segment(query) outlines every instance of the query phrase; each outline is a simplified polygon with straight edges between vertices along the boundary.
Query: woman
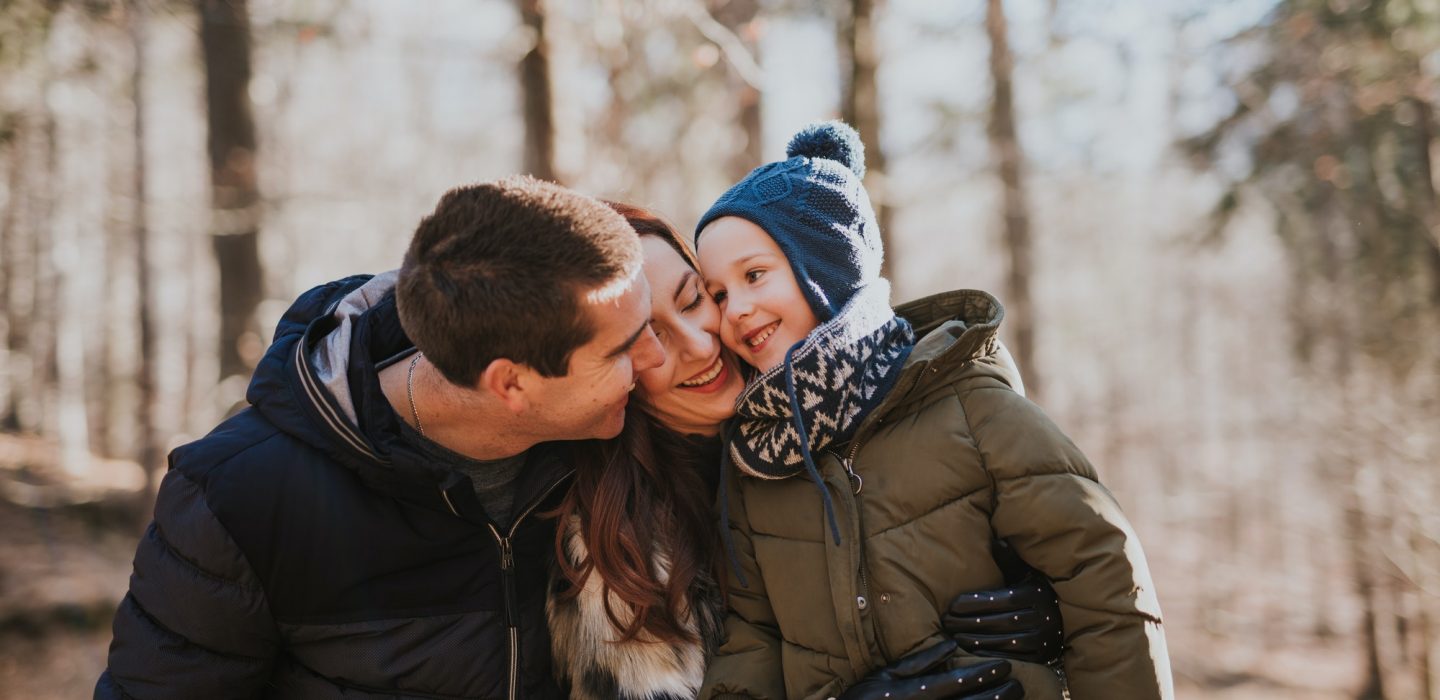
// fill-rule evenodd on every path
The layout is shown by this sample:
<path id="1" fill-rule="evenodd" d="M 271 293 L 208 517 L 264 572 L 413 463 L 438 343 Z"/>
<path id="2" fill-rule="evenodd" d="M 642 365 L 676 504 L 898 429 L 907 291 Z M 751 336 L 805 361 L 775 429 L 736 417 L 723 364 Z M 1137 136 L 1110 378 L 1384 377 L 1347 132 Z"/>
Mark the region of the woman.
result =
<path id="1" fill-rule="evenodd" d="M 548 604 L 555 667 L 575 698 L 692 698 L 698 693 L 707 660 L 722 638 L 724 555 L 712 506 L 719 475 L 722 424 L 734 414 L 734 401 L 745 384 L 738 363 L 719 343 L 719 309 L 705 292 L 694 255 L 670 226 L 652 212 L 630 205 L 611 203 L 640 234 L 652 299 L 652 326 L 666 352 L 665 364 L 639 374 L 623 433 L 613 440 L 575 450 L 576 480 L 556 514 L 559 568 Z M 1039 607 L 1052 605 L 1053 592 L 1044 583 L 956 598 L 946 625 L 966 646 L 1033 660 L 1049 660 L 1037 651 L 1060 636 L 1058 609 Z M 982 677 L 1004 676 L 994 664 L 939 672 L 930 667 L 950 654 L 932 647 L 855 686 L 847 696 L 904 698 L 933 691 L 937 680 L 973 689 Z M 1036 624 L 1049 616 L 1056 624 Z"/>

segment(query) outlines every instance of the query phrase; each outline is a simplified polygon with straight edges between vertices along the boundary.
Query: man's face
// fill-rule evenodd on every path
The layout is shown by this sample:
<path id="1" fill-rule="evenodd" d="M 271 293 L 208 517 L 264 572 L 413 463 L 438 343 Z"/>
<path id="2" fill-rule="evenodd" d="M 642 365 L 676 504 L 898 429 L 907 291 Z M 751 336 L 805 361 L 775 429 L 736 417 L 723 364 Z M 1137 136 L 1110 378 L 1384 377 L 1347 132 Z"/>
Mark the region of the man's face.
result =
<path id="1" fill-rule="evenodd" d="M 617 436 L 624 426 L 625 408 L 638 373 L 664 363 L 664 351 L 649 325 L 651 308 L 650 291 L 644 275 L 636 274 L 619 293 L 597 301 L 591 294 L 581 293 L 581 308 L 596 330 L 592 339 L 571 354 L 568 374 L 559 377 L 539 378 L 531 404 L 544 440 L 607 439 Z"/>

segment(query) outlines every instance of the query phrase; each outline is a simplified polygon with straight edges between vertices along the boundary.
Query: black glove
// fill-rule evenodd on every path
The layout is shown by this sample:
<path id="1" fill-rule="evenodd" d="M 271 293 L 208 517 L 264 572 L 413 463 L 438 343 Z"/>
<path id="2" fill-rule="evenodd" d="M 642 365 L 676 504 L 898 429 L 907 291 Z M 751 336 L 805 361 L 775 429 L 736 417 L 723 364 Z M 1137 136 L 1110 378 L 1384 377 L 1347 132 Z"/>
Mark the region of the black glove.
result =
<path id="1" fill-rule="evenodd" d="M 1047 580 L 1036 574 L 1021 582 L 1005 588 L 960 594 L 952 601 L 942 619 L 943 628 L 965 651 L 980 656 L 998 657 L 1044 664 L 1059 664 L 1062 652 L 1064 632 L 1056 593 Z"/>
<path id="2" fill-rule="evenodd" d="M 954 670 L 939 670 L 957 649 L 955 641 L 945 641 L 905 657 L 869 675 L 840 695 L 836 700 L 938 700 L 944 698 L 964 700 L 1022 700 L 1025 692 L 1019 682 L 1009 678 L 1011 664 L 1002 660 L 984 661 Z"/>

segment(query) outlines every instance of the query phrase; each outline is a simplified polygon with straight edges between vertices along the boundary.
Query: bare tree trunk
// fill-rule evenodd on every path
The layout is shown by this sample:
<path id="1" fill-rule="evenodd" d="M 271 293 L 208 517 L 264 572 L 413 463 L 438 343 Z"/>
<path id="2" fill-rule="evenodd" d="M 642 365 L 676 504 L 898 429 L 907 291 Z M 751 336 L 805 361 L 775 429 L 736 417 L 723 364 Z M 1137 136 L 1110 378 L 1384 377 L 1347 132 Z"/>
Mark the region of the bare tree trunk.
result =
<path id="1" fill-rule="evenodd" d="M 1423 223 L 1429 234 L 1425 253 L 1431 278 L 1431 298 L 1440 308 L 1440 205 L 1437 200 L 1435 172 L 1430 150 L 1435 145 L 1435 115 L 1433 106 L 1426 100 L 1416 97 L 1411 99 L 1418 112 L 1417 122 L 1421 147 L 1417 149 L 1417 155 L 1420 160 L 1423 181 L 1420 185 L 1423 207 Z"/>
<path id="2" fill-rule="evenodd" d="M 6 200 L 0 210 L 0 310 L 4 311 L 0 318 L 0 431 L 15 431 L 18 427 L 15 398 L 17 394 L 15 387 L 21 376 L 14 358 L 20 351 L 24 336 L 18 332 L 23 323 L 16 292 L 19 286 L 20 266 L 16 260 L 21 254 L 18 210 L 22 207 L 21 198 L 26 196 L 22 178 L 24 158 L 23 125 L 14 131 L 7 147 Z"/>
<path id="3" fill-rule="evenodd" d="M 729 171 L 732 179 L 738 180 L 763 162 L 763 140 L 760 90 L 745 80 L 735 71 L 731 71 L 730 80 L 738 111 L 738 121 L 745 138 L 744 146 L 736 152 L 730 163 Z M 757 53 L 757 43 L 754 36 L 753 25 L 759 10 L 758 0 L 729 0 L 714 10 L 715 19 L 738 37 L 745 49 L 753 55 Z"/>
<path id="4" fill-rule="evenodd" d="M 992 153 L 997 165 L 1003 188 L 1004 238 L 1010 257 L 1004 300 L 1008 313 L 1007 323 L 1015 330 L 1017 363 L 1023 368 L 1024 383 L 1031 398 L 1039 397 L 1042 384 L 1036 363 L 1035 316 L 1031 286 L 1033 267 L 1032 243 L 1023 169 L 1024 156 L 1017 137 L 1012 84 L 1013 60 L 1008 44 L 1007 23 L 1002 0 L 987 0 L 986 26 L 991 45 L 989 64 L 993 85 L 993 95 L 988 130 Z"/>
<path id="5" fill-rule="evenodd" d="M 248 0 L 195 0 L 201 21 L 201 41 L 205 62 L 208 123 L 208 148 L 211 166 L 212 200 L 211 239 L 219 270 L 221 325 L 219 344 L 221 378 L 250 373 L 254 356 L 247 357 L 240 351 L 248 333 L 258 340 L 258 331 L 252 326 L 254 313 L 263 297 L 263 276 L 258 247 L 261 201 L 256 172 L 256 135 L 248 89 L 251 72 L 251 42 L 248 18 Z"/>
<path id="6" fill-rule="evenodd" d="M 1419 657 L 1420 663 L 1420 675 L 1424 700 L 1435 700 L 1440 690 L 1436 684 L 1435 663 L 1435 643 L 1432 616 L 1428 608 L 1428 603 L 1422 602 L 1421 617 L 1418 622 L 1422 639 L 1422 644 Z"/>
<path id="7" fill-rule="evenodd" d="M 91 451 L 86 380 L 87 319 L 85 314 L 94 297 L 88 293 L 86 275 L 91 274 L 84 254 L 87 230 L 97 222 L 91 200 L 98 194 L 89 190 L 92 163 L 78 155 L 92 145 L 86 141 L 89 125 L 83 116 L 89 104 L 71 102 L 55 116 L 57 124 L 50 146 L 54 151 L 56 198 L 52 200 L 52 216 L 48 248 L 45 253 L 52 271 L 55 391 L 54 433 L 59 443 L 61 469 L 73 476 L 84 475 L 89 468 Z M 52 88 L 59 91 L 76 89 L 61 79 Z"/>
<path id="8" fill-rule="evenodd" d="M 31 300 L 28 342 L 31 373 L 25 380 L 29 390 L 28 396 L 22 395 L 18 413 L 19 426 L 21 431 L 43 434 L 51 427 L 50 408 L 55 396 L 55 355 L 56 271 L 48 252 L 46 232 L 53 228 L 58 192 L 58 157 L 56 117 L 47 105 L 38 116 L 39 125 L 36 133 L 35 154 L 38 167 L 31 174 L 33 204 L 30 208 L 29 258 L 34 265 L 30 280 Z"/>
<path id="9" fill-rule="evenodd" d="M 875 13 L 877 0 L 851 0 L 848 13 L 842 20 L 840 35 L 849 58 L 848 81 L 843 89 L 842 117 L 856 129 L 865 145 L 866 161 L 865 187 L 870 196 L 879 225 L 882 244 L 886 253 L 881 274 L 891 278 L 897 252 L 894 247 L 891 226 L 893 218 L 887 190 L 885 153 L 881 141 L 881 116 L 876 76 L 879 60 Z"/>
<path id="10" fill-rule="evenodd" d="M 1340 483 L 1346 489 L 1343 522 L 1344 539 L 1347 544 L 1355 589 L 1362 605 L 1361 631 L 1364 656 L 1364 681 L 1356 696 L 1356 700 L 1381 700 L 1385 698 L 1379 647 L 1378 612 L 1376 608 L 1376 584 L 1367 551 L 1366 525 L 1359 496 L 1355 491 L 1355 484 L 1352 480 Z"/>
<path id="11" fill-rule="evenodd" d="M 136 505 L 137 515 L 142 524 L 148 521 L 152 504 L 156 476 L 162 466 L 164 442 L 157 425 L 158 394 L 156 380 L 156 334 L 152 282 L 149 270 L 150 233 L 148 225 L 148 205 L 145 104 L 145 5 L 143 0 L 130 0 L 128 21 L 133 53 L 132 85 L 133 123 L 133 192 L 135 200 L 133 215 L 133 229 L 136 275 L 138 288 L 139 360 L 137 383 L 139 392 L 138 409 L 138 441 L 137 460 L 144 473 L 144 485 Z"/>
<path id="12" fill-rule="evenodd" d="M 546 180 L 559 181 L 555 164 L 555 135 L 553 97 L 550 74 L 548 40 L 546 32 L 547 14 L 543 0 L 516 0 L 523 25 L 533 39 L 533 44 L 518 65 L 522 98 L 525 129 L 524 170 L 535 177 Z"/>

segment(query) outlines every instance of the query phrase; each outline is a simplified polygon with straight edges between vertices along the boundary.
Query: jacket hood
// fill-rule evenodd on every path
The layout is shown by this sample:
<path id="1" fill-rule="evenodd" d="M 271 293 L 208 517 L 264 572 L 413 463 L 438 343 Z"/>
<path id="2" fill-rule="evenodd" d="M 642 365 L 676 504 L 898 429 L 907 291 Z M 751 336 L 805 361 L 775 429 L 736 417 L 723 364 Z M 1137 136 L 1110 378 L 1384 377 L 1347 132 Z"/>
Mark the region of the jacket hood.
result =
<path id="1" fill-rule="evenodd" d="M 360 414 L 347 377 L 356 326 L 360 315 L 377 304 L 394 286 L 394 273 L 373 276 L 361 275 L 341 279 L 304 292 L 286 311 L 277 325 L 272 344 L 257 367 L 247 392 L 247 400 L 277 428 L 305 442 L 326 451 L 355 467 L 358 462 L 382 462 L 380 453 L 361 430 Z"/>
<path id="2" fill-rule="evenodd" d="M 370 275 L 356 275 L 318 286 L 300 295 L 285 312 L 277 324 L 271 345 L 257 366 L 246 393 L 246 400 L 280 430 L 310 445 L 335 454 L 347 463 L 358 457 L 374 458 L 374 450 L 363 442 L 353 440 L 356 429 L 353 406 L 350 411 L 348 425 L 336 419 L 347 415 L 333 398 L 320 396 L 314 371 L 306 365 L 306 349 L 314 347 L 335 325 L 333 313 L 347 297 L 373 279 Z"/>
<path id="3" fill-rule="evenodd" d="M 895 313 L 911 323 L 917 335 L 917 341 L 895 386 L 876 413 L 894 410 L 906 402 L 907 398 L 923 396 L 932 390 L 978 373 L 992 376 L 1024 396 L 1023 380 L 1008 350 L 999 339 L 999 327 L 1004 318 L 1004 308 L 995 296 L 980 290 L 954 290 L 925 297 L 897 306 Z"/>

